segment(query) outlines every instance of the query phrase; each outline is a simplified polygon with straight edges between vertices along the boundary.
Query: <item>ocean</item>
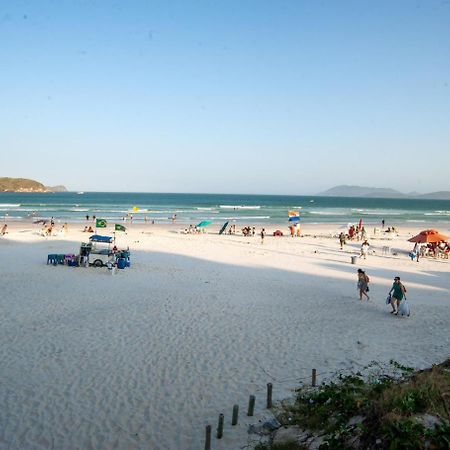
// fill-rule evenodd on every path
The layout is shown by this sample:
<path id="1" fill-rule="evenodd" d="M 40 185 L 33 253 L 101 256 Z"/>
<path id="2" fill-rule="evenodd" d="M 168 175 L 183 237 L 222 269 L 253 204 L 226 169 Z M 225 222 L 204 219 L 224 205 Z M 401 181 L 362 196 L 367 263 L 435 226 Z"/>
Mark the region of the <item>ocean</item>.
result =
<path id="1" fill-rule="evenodd" d="M 405 223 L 429 224 L 437 223 L 446 228 L 450 225 L 450 201 L 444 200 L 330 197 L 310 196 L 248 195 L 214 194 L 186 194 L 152 193 L 64 192 L 60 193 L 0 193 L 0 218 L 9 220 L 28 219 L 33 220 L 53 218 L 61 221 L 84 222 L 87 215 L 112 221 L 119 221 L 131 213 L 135 222 L 147 220 L 157 223 L 170 223 L 172 216 L 176 213 L 177 223 L 188 224 L 195 224 L 203 220 L 210 220 L 219 225 L 227 221 L 234 221 L 240 224 L 278 224 L 286 222 L 288 210 L 298 210 L 302 221 L 306 223 L 320 223 L 333 222 L 345 224 L 358 221 L 362 218 L 366 224 L 379 224 L 383 218 L 387 226 Z"/>

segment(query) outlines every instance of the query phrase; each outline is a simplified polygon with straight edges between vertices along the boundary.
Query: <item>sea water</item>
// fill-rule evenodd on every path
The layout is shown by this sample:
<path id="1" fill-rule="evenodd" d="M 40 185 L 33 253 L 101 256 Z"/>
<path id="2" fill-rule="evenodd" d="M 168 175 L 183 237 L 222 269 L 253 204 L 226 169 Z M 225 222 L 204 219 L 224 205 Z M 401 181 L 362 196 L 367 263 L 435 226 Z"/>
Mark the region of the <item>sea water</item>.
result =
<path id="1" fill-rule="evenodd" d="M 209 194 L 134 193 L 86 192 L 82 194 L 74 192 L 56 193 L 0 193 L 0 218 L 10 220 L 26 219 L 33 220 L 54 218 L 61 221 L 86 221 L 87 215 L 116 222 L 129 219 L 132 214 L 134 222 L 153 221 L 157 223 L 170 223 L 175 214 L 177 223 L 195 224 L 203 220 L 209 220 L 218 225 L 228 221 L 244 224 L 269 224 L 287 222 L 289 209 L 299 211 L 301 220 L 308 223 L 320 223 L 333 222 L 345 224 L 358 221 L 362 218 L 366 224 L 379 224 L 383 218 L 387 225 L 397 225 L 407 222 L 421 224 L 437 223 L 446 228 L 450 225 L 450 200 L 444 200 L 330 197 L 310 196 L 251 195 Z"/>

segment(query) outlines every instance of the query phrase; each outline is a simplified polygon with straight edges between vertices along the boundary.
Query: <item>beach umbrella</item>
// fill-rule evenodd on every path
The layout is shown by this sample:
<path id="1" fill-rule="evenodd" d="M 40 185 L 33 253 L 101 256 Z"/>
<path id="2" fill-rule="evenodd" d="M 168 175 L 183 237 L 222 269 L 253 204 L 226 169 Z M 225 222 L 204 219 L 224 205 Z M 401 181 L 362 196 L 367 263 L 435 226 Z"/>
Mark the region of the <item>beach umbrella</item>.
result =
<path id="1" fill-rule="evenodd" d="M 212 224 L 212 221 L 206 220 L 202 221 L 196 226 L 199 228 L 201 228 L 206 226 Z"/>
<path id="2" fill-rule="evenodd" d="M 417 235 L 407 240 L 410 242 L 419 243 L 434 243 L 442 241 L 446 241 L 448 238 L 448 236 L 443 235 L 438 232 L 437 230 L 431 230 L 424 230 L 422 231 Z"/>
<path id="3" fill-rule="evenodd" d="M 222 227 L 219 232 L 219 235 L 223 234 L 223 233 L 228 225 L 229 223 L 229 221 L 226 221 Z"/>

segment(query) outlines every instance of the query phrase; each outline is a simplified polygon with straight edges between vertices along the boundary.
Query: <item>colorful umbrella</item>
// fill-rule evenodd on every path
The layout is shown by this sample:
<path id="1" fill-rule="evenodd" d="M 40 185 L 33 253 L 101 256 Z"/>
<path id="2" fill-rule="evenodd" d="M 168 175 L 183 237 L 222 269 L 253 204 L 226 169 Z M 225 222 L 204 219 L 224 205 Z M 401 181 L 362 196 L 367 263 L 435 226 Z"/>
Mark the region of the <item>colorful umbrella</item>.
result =
<path id="1" fill-rule="evenodd" d="M 206 226 L 212 224 L 212 221 L 206 220 L 202 221 L 196 226 L 199 228 L 201 228 Z"/>
<path id="2" fill-rule="evenodd" d="M 449 237 L 441 234 L 436 230 L 423 230 L 417 235 L 407 240 L 410 242 L 421 243 L 434 243 L 442 241 L 446 241 Z"/>

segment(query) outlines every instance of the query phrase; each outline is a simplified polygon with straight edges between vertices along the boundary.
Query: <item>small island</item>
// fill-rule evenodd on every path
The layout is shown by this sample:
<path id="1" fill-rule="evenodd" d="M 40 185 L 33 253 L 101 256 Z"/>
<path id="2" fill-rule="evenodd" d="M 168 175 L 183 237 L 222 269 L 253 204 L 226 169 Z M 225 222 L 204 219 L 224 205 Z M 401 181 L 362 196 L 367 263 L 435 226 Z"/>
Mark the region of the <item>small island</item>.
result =
<path id="1" fill-rule="evenodd" d="M 0 177 L 0 192 L 7 192 L 36 193 L 59 192 L 64 192 L 68 190 L 63 186 L 59 186 L 49 187 L 37 181 L 29 179 L 21 178 Z"/>

